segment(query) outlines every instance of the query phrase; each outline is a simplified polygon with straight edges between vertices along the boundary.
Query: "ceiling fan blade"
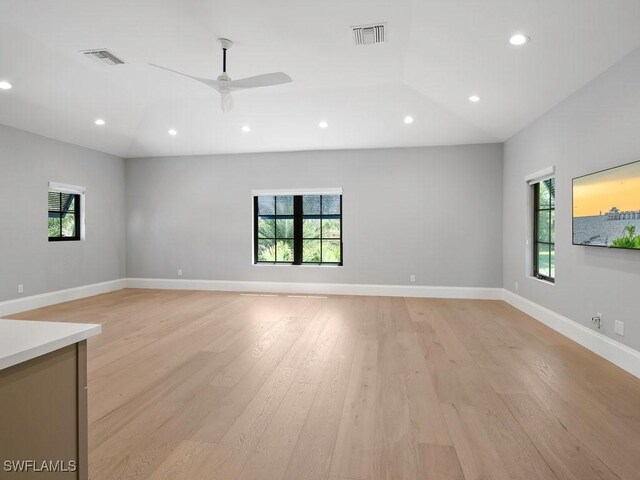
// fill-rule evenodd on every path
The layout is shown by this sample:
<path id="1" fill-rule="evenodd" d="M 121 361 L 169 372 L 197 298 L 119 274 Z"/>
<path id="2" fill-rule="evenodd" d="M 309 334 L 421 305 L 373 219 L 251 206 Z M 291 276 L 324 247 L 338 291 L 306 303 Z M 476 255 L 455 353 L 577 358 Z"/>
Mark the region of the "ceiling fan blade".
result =
<path id="1" fill-rule="evenodd" d="M 213 88 L 216 88 L 216 86 L 219 82 L 215 80 L 208 79 L 194 76 L 190 75 L 161 66 L 155 64 L 149 63 L 150 66 L 168 71 L 177 74 L 181 75 L 200 82 L 205 84 Z"/>
<path id="2" fill-rule="evenodd" d="M 223 112 L 226 112 L 232 109 L 234 105 L 233 100 L 231 94 L 227 92 L 228 93 L 221 93 L 221 107 Z"/>
<path id="3" fill-rule="evenodd" d="M 216 80 L 198 77 L 190 75 L 155 64 L 149 63 L 150 66 L 171 72 L 200 82 L 218 91 L 221 95 L 221 107 L 223 112 L 227 112 L 233 108 L 233 100 L 230 93 L 234 90 L 271 86 L 283 84 L 292 82 L 292 79 L 286 74 L 282 72 L 278 72 L 260 75 L 237 80 L 217 79 Z M 224 77 L 229 78 L 224 73 L 220 78 Z"/>
<path id="4" fill-rule="evenodd" d="M 259 75 L 236 80 L 232 80 L 224 83 L 225 86 L 230 89 L 234 89 L 255 88 L 260 87 L 273 86 L 292 82 L 292 79 L 286 73 L 280 72 Z"/>

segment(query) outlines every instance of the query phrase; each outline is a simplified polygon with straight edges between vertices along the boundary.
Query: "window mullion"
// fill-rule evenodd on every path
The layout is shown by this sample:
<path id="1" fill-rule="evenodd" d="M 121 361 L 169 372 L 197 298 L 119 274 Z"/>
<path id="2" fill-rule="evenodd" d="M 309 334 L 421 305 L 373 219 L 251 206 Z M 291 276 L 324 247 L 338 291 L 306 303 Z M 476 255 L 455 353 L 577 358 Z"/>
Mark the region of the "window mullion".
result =
<path id="1" fill-rule="evenodd" d="M 60 227 L 60 238 L 63 238 L 63 232 L 62 228 L 63 218 L 62 209 L 63 211 L 62 204 L 62 193 L 59 193 L 60 199 L 59 207 L 60 211 L 60 223 L 59 221 Z"/>
<path id="2" fill-rule="evenodd" d="M 296 195 L 293 199 L 294 227 L 294 258 L 293 265 L 301 265 L 303 254 L 303 242 L 302 238 L 303 234 L 303 197 L 300 195 Z"/>
<path id="3" fill-rule="evenodd" d="M 550 206 L 549 205 L 548 216 L 548 240 L 550 244 L 551 242 L 551 213 L 552 211 Z M 551 260 L 551 257 L 549 257 L 549 260 Z"/>

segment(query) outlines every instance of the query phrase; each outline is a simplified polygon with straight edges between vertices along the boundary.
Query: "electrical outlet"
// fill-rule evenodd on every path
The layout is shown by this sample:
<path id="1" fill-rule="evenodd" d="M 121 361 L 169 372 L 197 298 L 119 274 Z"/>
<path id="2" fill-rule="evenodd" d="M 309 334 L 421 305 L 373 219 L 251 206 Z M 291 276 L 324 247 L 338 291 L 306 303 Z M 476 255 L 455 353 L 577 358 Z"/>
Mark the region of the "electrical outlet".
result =
<path id="1" fill-rule="evenodd" d="M 601 329 L 602 325 L 602 314 L 599 312 L 597 312 L 595 316 L 592 317 L 592 323 L 597 327 L 595 328 Z"/>
<path id="2" fill-rule="evenodd" d="M 181 268 L 179 268 L 177 272 L 177 274 L 180 278 L 183 274 L 183 272 Z"/>
<path id="3" fill-rule="evenodd" d="M 515 283 L 515 290 L 518 291 L 519 287 L 517 280 Z"/>
<path id="4" fill-rule="evenodd" d="M 615 333 L 621 336 L 624 336 L 624 322 L 617 320 L 615 322 Z"/>
<path id="5" fill-rule="evenodd" d="M 415 283 L 416 280 L 416 276 L 414 275 L 410 275 L 410 281 L 411 283 Z"/>
<path id="6" fill-rule="evenodd" d="M 24 292 L 24 288 L 23 284 L 18 284 L 17 290 L 19 294 L 25 293 Z"/>

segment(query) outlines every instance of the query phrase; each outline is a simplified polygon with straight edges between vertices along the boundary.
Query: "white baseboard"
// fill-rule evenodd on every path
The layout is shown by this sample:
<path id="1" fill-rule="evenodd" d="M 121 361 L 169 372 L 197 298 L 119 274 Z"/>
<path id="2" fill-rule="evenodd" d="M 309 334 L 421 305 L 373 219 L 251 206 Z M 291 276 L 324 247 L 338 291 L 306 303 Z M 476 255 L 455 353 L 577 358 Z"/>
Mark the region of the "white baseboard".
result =
<path id="1" fill-rule="evenodd" d="M 629 347 L 566 317 L 508 290 L 504 289 L 503 300 L 518 309 L 586 348 L 640 379 L 640 352 Z"/>
<path id="2" fill-rule="evenodd" d="M 173 279 L 130 278 L 126 280 L 128 288 L 168 289 L 181 290 L 202 290 L 277 293 L 306 294 L 326 294 L 349 295 L 425 297 L 440 298 L 481 299 L 502 299 L 502 288 L 465 287 L 418 286 L 362 284 L 306 283 L 282 282 L 226 281 Z"/>
<path id="3" fill-rule="evenodd" d="M 114 280 L 82 286 L 63 290 L 56 291 L 0 302 L 0 318 L 9 315 L 69 301 L 114 291 L 126 288 L 126 279 L 118 279 Z"/>

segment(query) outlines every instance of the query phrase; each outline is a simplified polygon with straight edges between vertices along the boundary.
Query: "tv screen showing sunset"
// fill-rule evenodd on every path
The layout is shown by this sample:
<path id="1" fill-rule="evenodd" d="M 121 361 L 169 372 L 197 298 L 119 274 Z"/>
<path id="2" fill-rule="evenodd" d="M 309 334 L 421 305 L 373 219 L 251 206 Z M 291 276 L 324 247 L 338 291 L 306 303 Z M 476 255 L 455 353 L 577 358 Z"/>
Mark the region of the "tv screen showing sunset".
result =
<path id="1" fill-rule="evenodd" d="M 574 179 L 573 184 L 573 243 L 577 245 L 588 245 L 621 248 L 640 249 L 640 161 Z"/>

